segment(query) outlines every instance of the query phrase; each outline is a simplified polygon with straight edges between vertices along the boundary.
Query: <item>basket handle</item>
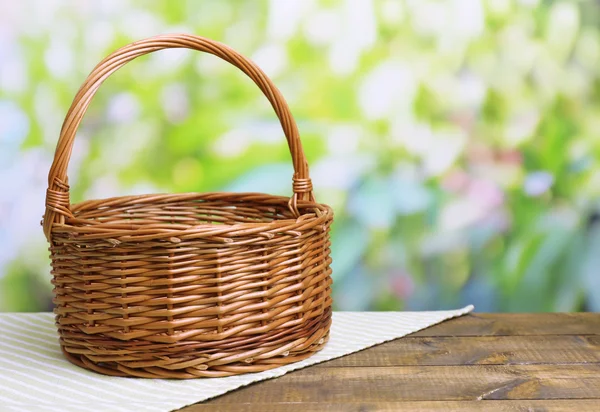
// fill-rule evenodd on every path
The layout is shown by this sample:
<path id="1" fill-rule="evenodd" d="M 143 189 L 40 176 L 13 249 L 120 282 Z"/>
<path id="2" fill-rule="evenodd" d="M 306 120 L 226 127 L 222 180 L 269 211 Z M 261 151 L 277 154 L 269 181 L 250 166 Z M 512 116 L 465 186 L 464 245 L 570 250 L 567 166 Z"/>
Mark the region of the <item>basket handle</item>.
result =
<path id="1" fill-rule="evenodd" d="M 44 233 L 49 241 L 52 223 L 64 223 L 66 217 L 72 217 L 67 173 L 67 169 L 71 154 L 74 140 L 78 127 L 93 97 L 100 86 L 109 76 L 130 61 L 140 56 L 160 50 L 171 48 L 187 48 L 205 52 L 215 55 L 237 67 L 253 80 L 269 100 L 279 119 L 288 143 L 294 167 L 293 184 L 293 194 L 289 204 L 293 213 L 298 217 L 297 200 L 314 201 L 307 162 L 302 147 L 297 126 L 288 106 L 280 91 L 257 65 L 228 46 L 221 43 L 198 36 L 185 34 L 171 34 L 156 36 L 132 43 L 114 52 L 99 63 L 92 71 L 75 96 L 62 126 L 53 162 L 48 175 L 48 187 L 46 195 L 46 208 L 43 224 Z"/>

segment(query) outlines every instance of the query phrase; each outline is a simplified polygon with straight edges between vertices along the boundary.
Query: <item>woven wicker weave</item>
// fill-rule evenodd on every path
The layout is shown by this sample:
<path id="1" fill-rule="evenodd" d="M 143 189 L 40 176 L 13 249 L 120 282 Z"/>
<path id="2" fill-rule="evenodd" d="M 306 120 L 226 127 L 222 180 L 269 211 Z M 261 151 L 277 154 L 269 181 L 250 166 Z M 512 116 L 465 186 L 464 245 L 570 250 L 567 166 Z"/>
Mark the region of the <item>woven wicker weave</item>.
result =
<path id="1" fill-rule="evenodd" d="M 63 125 L 50 171 L 43 228 L 50 245 L 56 320 L 63 352 L 75 364 L 104 374 L 153 378 L 182 378 L 215 377 L 261 371 L 304 359 L 322 348 L 328 338 L 331 317 L 329 235 L 333 212 L 327 205 L 315 203 L 307 165 L 295 122 L 281 93 L 256 65 L 225 45 L 200 37 L 188 35 L 163 35 L 133 43 L 113 53 L 95 67 L 75 97 Z M 76 131 L 93 96 L 104 80 L 123 65 L 139 56 L 165 48 L 189 48 L 214 54 L 239 68 L 255 82 L 273 106 L 287 139 L 294 166 L 292 198 L 253 193 L 164 194 L 121 197 L 70 204 L 67 168 Z"/>

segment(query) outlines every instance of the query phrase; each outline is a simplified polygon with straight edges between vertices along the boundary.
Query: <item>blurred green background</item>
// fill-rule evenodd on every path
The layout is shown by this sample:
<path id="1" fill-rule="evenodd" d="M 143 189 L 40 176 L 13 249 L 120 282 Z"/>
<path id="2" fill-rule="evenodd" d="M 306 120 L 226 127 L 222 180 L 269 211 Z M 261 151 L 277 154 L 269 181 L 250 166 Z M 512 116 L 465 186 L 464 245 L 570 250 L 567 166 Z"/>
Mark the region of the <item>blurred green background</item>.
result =
<path id="1" fill-rule="evenodd" d="M 0 311 L 50 310 L 52 306 L 47 246 L 39 224 L 43 212 L 47 174 L 62 121 L 73 96 L 93 66 L 109 52 L 136 39 L 167 32 L 190 32 L 224 42 L 256 61 L 280 87 L 298 121 L 319 201 L 330 204 L 337 214 L 332 234 L 336 310 L 416 310 L 446 308 L 472 303 L 481 311 L 600 311 L 600 170 L 598 166 L 600 147 L 600 7 L 597 1 L 474 0 L 220 1 L 5 1 L 0 3 Z M 140 58 L 115 74 L 100 90 L 80 129 L 69 171 L 73 201 L 136 193 L 233 190 L 291 194 L 292 166 L 282 132 L 266 100 L 248 78 L 215 57 L 175 49 Z"/>

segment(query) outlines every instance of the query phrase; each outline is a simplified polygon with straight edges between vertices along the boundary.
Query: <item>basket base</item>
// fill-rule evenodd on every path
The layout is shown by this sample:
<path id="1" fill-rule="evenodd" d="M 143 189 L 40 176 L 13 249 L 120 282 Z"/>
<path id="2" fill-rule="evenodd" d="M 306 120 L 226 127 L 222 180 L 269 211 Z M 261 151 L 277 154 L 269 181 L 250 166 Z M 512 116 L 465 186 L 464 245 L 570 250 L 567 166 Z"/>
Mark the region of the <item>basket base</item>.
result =
<path id="1" fill-rule="evenodd" d="M 67 360 L 76 365 L 101 374 L 123 377 L 182 379 L 223 377 L 248 373 L 257 373 L 306 359 L 323 348 L 329 339 L 329 332 L 331 321 L 331 309 L 313 328 L 311 335 L 289 341 L 283 345 L 281 341 L 272 344 L 241 350 L 229 350 L 210 354 L 200 353 L 187 353 L 183 356 L 165 356 L 148 354 L 133 356 L 105 356 L 87 351 L 76 350 L 76 352 L 90 352 L 88 353 L 72 353 L 73 347 L 67 346 L 61 341 L 61 349 Z"/>

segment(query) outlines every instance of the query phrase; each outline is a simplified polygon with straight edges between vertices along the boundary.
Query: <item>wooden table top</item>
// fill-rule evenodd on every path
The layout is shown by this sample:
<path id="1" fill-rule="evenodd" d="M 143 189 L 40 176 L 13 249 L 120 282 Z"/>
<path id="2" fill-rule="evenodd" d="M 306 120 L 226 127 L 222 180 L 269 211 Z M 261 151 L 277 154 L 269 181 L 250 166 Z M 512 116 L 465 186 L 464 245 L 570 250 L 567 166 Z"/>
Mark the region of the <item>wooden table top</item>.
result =
<path id="1" fill-rule="evenodd" d="M 472 314 L 448 321 L 400 339 L 324 363 L 286 374 L 280 378 L 257 383 L 203 403 L 184 408 L 180 412 L 229 412 L 258 411 L 262 412 L 397 411 L 438 411 L 461 410 L 490 411 L 600 411 L 600 313 L 575 313 L 571 314 Z"/>

